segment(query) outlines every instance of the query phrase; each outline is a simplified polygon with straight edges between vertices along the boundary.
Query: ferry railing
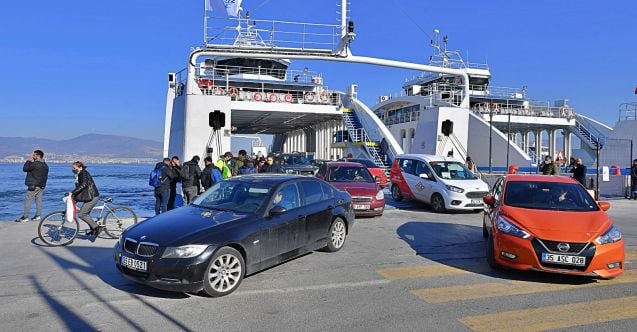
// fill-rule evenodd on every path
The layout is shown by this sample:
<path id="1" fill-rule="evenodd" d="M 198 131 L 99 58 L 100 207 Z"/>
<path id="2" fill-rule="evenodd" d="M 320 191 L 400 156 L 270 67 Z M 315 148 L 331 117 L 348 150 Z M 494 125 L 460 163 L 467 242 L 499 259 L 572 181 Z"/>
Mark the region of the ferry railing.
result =
<path id="1" fill-rule="evenodd" d="M 247 84 L 241 84 L 238 82 L 232 82 L 229 84 L 203 86 L 198 89 L 201 95 L 229 96 L 232 101 L 245 101 L 270 103 L 293 104 L 320 105 L 340 106 L 342 102 L 339 95 L 335 91 L 331 91 L 326 87 L 319 91 L 298 89 L 273 88 L 262 85 L 258 86 Z"/>
<path id="2" fill-rule="evenodd" d="M 539 105 L 520 105 L 500 103 L 478 103 L 473 105 L 471 109 L 474 113 L 482 114 L 505 115 L 509 114 L 519 116 L 542 117 L 558 118 L 573 119 L 576 113 L 573 108 L 567 107 L 554 107 Z"/>
<path id="3" fill-rule="evenodd" d="M 323 83 L 323 77 L 321 73 L 305 69 L 301 70 L 279 69 L 260 67 L 232 66 L 220 65 L 209 65 L 204 60 L 197 65 L 196 79 L 224 79 L 225 81 L 226 76 L 234 80 L 233 76 L 240 75 L 257 75 L 254 79 L 261 80 L 271 80 L 275 82 L 310 83 L 320 85 Z"/>
<path id="4" fill-rule="evenodd" d="M 205 17 L 205 43 L 207 47 L 224 46 L 258 46 L 274 48 L 291 48 L 314 51 L 334 51 L 340 42 L 342 26 L 336 25 L 282 21 L 276 20 L 257 20 L 242 18 L 231 18 Z"/>

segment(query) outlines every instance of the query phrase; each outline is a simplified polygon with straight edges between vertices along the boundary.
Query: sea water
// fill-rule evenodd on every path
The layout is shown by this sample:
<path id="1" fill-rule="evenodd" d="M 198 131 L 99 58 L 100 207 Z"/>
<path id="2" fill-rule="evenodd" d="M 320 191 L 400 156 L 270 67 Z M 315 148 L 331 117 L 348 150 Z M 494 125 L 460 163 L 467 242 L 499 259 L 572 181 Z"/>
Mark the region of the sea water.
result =
<path id="1" fill-rule="evenodd" d="M 153 188 L 148 185 L 149 175 L 155 165 L 148 164 L 88 164 L 87 169 L 93 177 L 102 198 L 109 197 L 114 199 L 112 206 L 123 205 L 132 208 L 139 217 L 149 217 L 154 215 L 154 206 L 155 202 Z M 26 173 L 22 171 L 23 164 L 0 164 L 0 221 L 14 220 L 22 215 L 24 201 L 27 189 L 24 183 Z M 43 198 L 43 206 L 42 217 L 52 211 L 64 209 L 63 196 L 74 189 L 75 176 L 72 172 L 70 164 L 49 164 L 49 175 Z M 33 217 L 35 213 L 35 201 L 33 201 L 29 217 Z"/>

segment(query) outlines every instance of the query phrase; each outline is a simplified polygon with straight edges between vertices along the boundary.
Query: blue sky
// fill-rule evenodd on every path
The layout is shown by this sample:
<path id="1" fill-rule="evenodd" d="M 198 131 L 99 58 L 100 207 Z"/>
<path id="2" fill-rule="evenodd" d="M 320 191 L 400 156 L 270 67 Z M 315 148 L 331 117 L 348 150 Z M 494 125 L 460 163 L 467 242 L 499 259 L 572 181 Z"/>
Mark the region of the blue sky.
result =
<path id="1" fill-rule="evenodd" d="M 33 0 L 29 1 L 3 1 L 0 5 L 0 67 L 4 76 L 0 83 L 0 136 L 68 138 L 87 133 L 117 134 L 159 140 L 163 138 L 163 128 L 167 73 L 184 68 L 190 47 L 200 45 L 203 38 L 202 28 L 203 0 L 170 0 L 54 1 Z M 489 62 L 493 76 L 492 86 L 528 87 L 531 98 L 550 101 L 565 98 L 580 112 L 612 126 L 617 119 L 619 103 L 637 100 L 633 93 L 637 80 L 637 25 L 633 22 L 637 9 L 636 1 L 494 1 L 352 0 L 350 16 L 355 22 L 357 37 L 351 47 L 354 54 L 425 63 L 431 53 L 429 39 L 405 14 L 402 8 L 428 33 L 436 27 L 449 36 L 451 49 L 461 50 L 473 62 Z M 359 84 L 359 97 L 371 107 L 378 96 L 399 91 L 404 79 L 417 73 L 404 70 L 327 62 L 295 62 L 292 67 L 300 69 L 306 66 L 323 73 L 330 88 L 343 90 L 351 83 Z M 243 8 L 252 11 L 252 18 L 337 23 L 338 0 L 265 0 L 244 0 Z"/>

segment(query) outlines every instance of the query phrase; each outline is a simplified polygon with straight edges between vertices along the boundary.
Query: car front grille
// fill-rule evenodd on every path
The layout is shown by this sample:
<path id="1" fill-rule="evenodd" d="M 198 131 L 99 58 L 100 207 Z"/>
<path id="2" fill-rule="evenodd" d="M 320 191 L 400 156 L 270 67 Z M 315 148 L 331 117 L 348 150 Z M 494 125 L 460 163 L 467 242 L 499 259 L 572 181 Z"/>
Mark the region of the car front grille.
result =
<path id="1" fill-rule="evenodd" d="M 562 242 L 556 241 L 542 240 L 538 239 L 548 250 L 555 253 L 564 254 L 569 253 L 573 254 L 577 254 L 585 248 L 588 244 L 589 243 L 584 243 Z M 564 252 L 560 251 L 557 247 L 559 243 L 565 243 L 569 244 L 570 249 Z"/>
<path id="2" fill-rule="evenodd" d="M 372 198 L 367 196 L 352 196 L 352 202 L 363 202 L 367 203 L 372 201 Z"/>
<path id="3" fill-rule="evenodd" d="M 143 242 L 139 243 L 131 238 L 126 238 L 124 242 L 124 250 L 129 253 L 147 257 L 152 256 L 156 253 L 158 249 L 158 245 L 153 243 Z"/>
<path id="4" fill-rule="evenodd" d="M 467 198 L 474 199 L 482 198 L 489 193 L 486 191 L 474 191 L 472 192 L 467 192 L 466 195 Z"/>

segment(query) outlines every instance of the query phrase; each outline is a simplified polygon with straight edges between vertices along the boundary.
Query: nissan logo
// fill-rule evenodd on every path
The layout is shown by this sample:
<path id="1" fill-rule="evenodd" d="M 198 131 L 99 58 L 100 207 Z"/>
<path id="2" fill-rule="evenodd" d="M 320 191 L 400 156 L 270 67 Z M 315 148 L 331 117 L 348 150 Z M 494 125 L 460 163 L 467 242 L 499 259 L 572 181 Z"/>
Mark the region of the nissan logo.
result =
<path id="1" fill-rule="evenodd" d="M 557 249 L 561 252 L 568 252 L 570 248 L 570 245 L 567 243 L 558 243 L 557 245 Z"/>

